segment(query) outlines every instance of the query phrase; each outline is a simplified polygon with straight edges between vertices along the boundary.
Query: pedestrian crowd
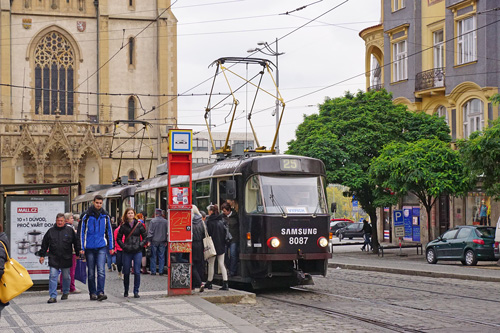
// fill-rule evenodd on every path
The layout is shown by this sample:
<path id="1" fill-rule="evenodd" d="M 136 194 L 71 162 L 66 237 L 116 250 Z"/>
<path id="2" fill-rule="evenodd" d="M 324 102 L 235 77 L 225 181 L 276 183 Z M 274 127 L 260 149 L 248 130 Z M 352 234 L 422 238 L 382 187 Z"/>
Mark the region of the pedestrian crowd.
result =
<path id="1" fill-rule="evenodd" d="M 44 235 L 41 247 L 37 253 L 41 264 L 48 256 L 49 276 L 49 303 L 56 303 L 58 282 L 62 293 L 61 300 L 66 300 L 70 294 L 82 292 L 75 287 L 75 273 L 79 258 L 86 262 L 88 292 L 91 301 L 102 301 L 108 299 L 105 293 L 106 263 L 109 272 L 116 271 L 123 281 L 124 297 L 129 297 L 130 274 L 134 276 L 133 297 L 139 298 L 141 274 L 164 275 L 168 242 L 168 222 L 165 217 L 165 212 L 160 209 L 155 209 L 155 216 L 150 220 L 148 231 L 145 222 L 146 217 L 142 213 L 137 214 L 133 208 L 126 208 L 122 217 L 112 218 L 103 207 L 103 196 L 96 195 L 91 206 L 79 216 L 71 213 L 60 213 L 56 215 L 56 222 Z M 239 234 L 239 223 L 234 200 L 222 203 L 222 213 L 216 204 L 207 206 L 208 215 L 193 205 L 191 213 L 192 221 L 192 288 L 201 291 L 212 288 L 216 260 L 219 273 L 223 280 L 221 290 L 228 290 L 228 276 L 238 275 L 238 237 L 231 237 Z M 203 239 L 208 235 L 211 237 L 217 254 L 205 260 Z M 173 262 L 188 262 L 181 252 L 171 257 Z M 150 257 L 150 273 L 146 269 L 146 257 Z M 8 245 L 5 234 L 0 231 L 0 239 Z M 2 249 L 0 249 L 0 277 L 3 257 Z M 0 303 L 0 311 L 6 304 Z M 203 281 L 207 275 L 207 282 Z"/>

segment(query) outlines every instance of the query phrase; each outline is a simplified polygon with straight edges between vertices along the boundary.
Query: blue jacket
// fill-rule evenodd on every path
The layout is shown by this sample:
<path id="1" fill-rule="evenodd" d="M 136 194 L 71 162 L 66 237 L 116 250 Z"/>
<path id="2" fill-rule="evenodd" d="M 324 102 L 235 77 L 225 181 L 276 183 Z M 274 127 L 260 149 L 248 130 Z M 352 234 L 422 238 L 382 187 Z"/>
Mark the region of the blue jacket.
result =
<path id="1" fill-rule="evenodd" d="M 84 213 L 79 226 L 79 236 L 82 250 L 91 249 L 96 249 L 106 247 L 110 250 L 114 249 L 114 242 L 113 231 L 108 213 L 103 209 L 98 211 L 92 206 Z"/>

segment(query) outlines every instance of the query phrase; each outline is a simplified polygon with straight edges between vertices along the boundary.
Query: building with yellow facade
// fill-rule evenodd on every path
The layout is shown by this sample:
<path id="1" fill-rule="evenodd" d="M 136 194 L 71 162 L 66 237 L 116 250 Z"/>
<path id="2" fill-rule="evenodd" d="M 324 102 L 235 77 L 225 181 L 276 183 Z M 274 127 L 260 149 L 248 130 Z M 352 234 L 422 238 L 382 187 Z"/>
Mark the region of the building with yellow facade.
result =
<path id="1" fill-rule="evenodd" d="M 81 182 L 83 191 L 88 184 L 109 183 L 121 175 L 127 175 L 130 179 L 147 178 L 150 167 L 153 172 L 166 156 L 166 137 L 169 127 L 175 126 L 177 119 L 176 95 L 177 91 L 177 21 L 170 8 L 171 0 L 140 1 L 136 0 L 0 0 L 0 124 L 1 184 Z M 51 193 L 68 193 L 69 188 L 62 188 Z"/>
<path id="2" fill-rule="evenodd" d="M 500 83 L 498 54 L 500 54 L 500 41 L 498 37 L 500 14 L 498 1 L 476 0 L 424 0 L 420 1 L 398 0 L 381 0 L 381 23 L 359 32 L 366 45 L 366 54 L 365 61 L 367 89 L 385 89 L 393 93 L 394 103 L 407 105 L 409 110 L 437 114 L 445 119 L 449 126 L 453 142 L 459 139 L 467 139 L 472 132 L 486 128 L 490 121 L 499 117 L 499 108 L 490 102 L 490 97 L 499 91 Z M 479 183 L 475 190 L 462 199 L 445 196 L 440 197 L 432 214 L 431 236 L 434 237 L 451 227 L 458 225 L 470 225 L 479 223 L 482 204 L 487 205 L 490 222 L 494 226 L 500 214 L 500 206 L 484 194 Z M 402 206 L 418 206 L 418 200 L 409 196 L 403 200 Z M 390 211 L 385 211 L 383 229 L 391 229 L 390 221 L 391 217 Z M 421 216 L 422 225 L 421 234 L 427 236 L 426 216 Z"/>

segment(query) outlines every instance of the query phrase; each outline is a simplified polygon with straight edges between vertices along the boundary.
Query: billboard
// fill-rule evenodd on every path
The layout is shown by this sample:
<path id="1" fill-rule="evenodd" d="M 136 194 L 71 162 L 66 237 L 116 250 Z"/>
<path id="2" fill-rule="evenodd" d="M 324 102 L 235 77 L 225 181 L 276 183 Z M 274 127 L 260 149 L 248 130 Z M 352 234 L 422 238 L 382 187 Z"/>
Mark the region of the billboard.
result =
<path id="1" fill-rule="evenodd" d="M 41 264 L 39 262 L 39 257 L 34 254 L 40 250 L 43 238 L 48 229 L 54 225 L 57 213 L 63 213 L 68 211 L 69 207 L 69 199 L 67 196 L 41 195 L 16 195 L 14 196 L 7 196 L 6 203 L 6 227 L 10 240 L 10 255 L 25 267 L 28 271 L 33 281 L 48 280 L 49 273 L 48 260 Z"/>

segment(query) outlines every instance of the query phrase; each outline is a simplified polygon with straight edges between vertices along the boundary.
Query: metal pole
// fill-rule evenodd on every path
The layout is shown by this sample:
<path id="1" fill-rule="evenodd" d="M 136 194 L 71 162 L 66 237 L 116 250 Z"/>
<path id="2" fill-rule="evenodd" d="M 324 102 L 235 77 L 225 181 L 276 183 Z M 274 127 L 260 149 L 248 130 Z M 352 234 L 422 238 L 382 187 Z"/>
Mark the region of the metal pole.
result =
<path id="1" fill-rule="evenodd" d="M 279 72 L 278 59 L 279 55 L 278 48 L 278 38 L 276 38 L 276 88 L 277 86 L 276 93 L 276 109 L 275 113 L 276 121 L 276 130 L 278 131 L 279 129 L 279 122 L 280 118 L 279 107 L 279 98 L 278 100 L 279 92 Z M 278 132 L 276 138 L 276 154 L 279 154 L 279 132 Z"/>

